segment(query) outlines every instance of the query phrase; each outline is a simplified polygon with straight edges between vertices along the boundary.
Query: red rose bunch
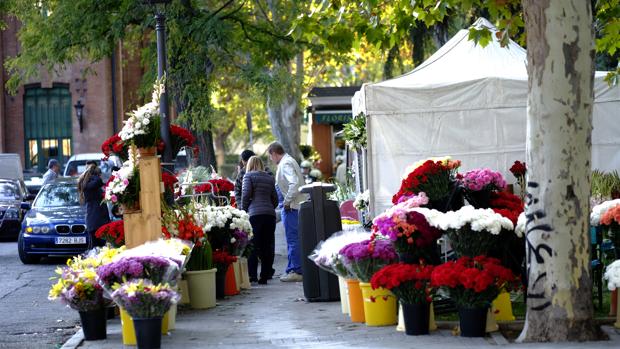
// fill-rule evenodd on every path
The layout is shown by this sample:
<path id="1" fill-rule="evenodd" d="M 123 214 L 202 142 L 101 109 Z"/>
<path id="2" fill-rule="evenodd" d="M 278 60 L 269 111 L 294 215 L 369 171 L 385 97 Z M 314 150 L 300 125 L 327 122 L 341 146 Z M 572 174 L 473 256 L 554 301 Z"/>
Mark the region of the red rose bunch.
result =
<path id="1" fill-rule="evenodd" d="M 514 176 L 518 178 L 521 176 L 525 176 L 526 172 L 526 166 L 525 162 L 515 161 L 514 163 L 509 170 Z"/>
<path id="2" fill-rule="evenodd" d="M 212 186 L 212 184 L 208 183 L 203 183 L 205 184 L 201 184 L 194 187 L 194 192 L 197 194 L 207 193 L 211 192 Z"/>
<path id="3" fill-rule="evenodd" d="M 174 184 L 178 182 L 178 178 L 172 174 L 166 171 L 165 171 L 163 172 L 162 173 L 162 182 L 163 180 L 165 190 L 174 191 Z"/>
<path id="4" fill-rule="evenodd" d="M 213 252 L 213 263 L 220 271 L 220 268 L 225 268 L 229 266 L 231 264 L 237 261 L 237 257 L 232 255 L 228 252 L 224 250 L 216 250 L 214 251 Z M 226 269 L 221 269 L 224 270 Z"/>
<path id="5" fill-rule="evenodd" d="M 456 171 L 460 165 L 460 161 L 447 160 L 441 161 L 427 160 L 408 174 L 402 181 L 398 193 L 393 196 L 392 203 L 397 204 L 400 198 L 405 195 L 417 194 L 424 191 L 430 200 L 437 200 L 446 197 L 449 193 L 451 183 L 455 182 Z"/>
<path id="6" fill-rule="evenodd" d="M 422 265 L 414 264 L 398 263 L 385 266 L 373 275 L 370 282 L 373 289 L 381 287 L 391 290 L 399 299 L 403 304 L 415 304 L 431 302 L 433 290 L 430 283 L 431 277 L 434 267 L 430 265 Z"/>
<path id="7" fill-rule="evenodd" d="M 95 238 L 103 239 L 115 248 L 125 245 L 124 223 L 121 219 L 104 225 L 97 229 L 95 233 Z"/>
<path id="8" fill-rule="evenodd" d="M 170 133 L 172 145 L 173 154 L 177 154 L 183 147 L 193 147 L 195 140 L 195 138 L 189 130 L 185 128 L 175 125 L 170 125 Z"/>
<path id="9" fill-rule="evenodd" d="M 503 267 L 497 259 L 484 256 L 477 256 L 473 258 L 467 257 L 462 257 L 455 261 L 451 261 L 435 267 L 431 275 L 431 286 L 436 287 L 441 287 L 445 289 L 458 306 L 466 308 L 482 307 L 487 306 L 498 296 L 502 289 L 509 291 L 520 286 L 517 278 L 510 269 Z"/>
<path id="10" fill-rule="evenodd" d="M 115 134 L 102 143 L 101 148 L 102 152 L 104 155 L 104 159 L 107 160 L 111 155 L 115 155 L 124 160 L 128 160 L 128 145 L 124 143 L 118 134 Z"/>
<path id="11" fill-rule="evenodd" d="M 523 212 L 524 208 L 523 203 L 519 197 L 513 194 L 506 192 L 491 192 L 490 207 L 495 212 L 511 220 L 514 226 L 516 226 L 519 215 Z"/>
<path id="12" fill-rule="evenodd" d="M 207 182 L 211 183 L 214 187 L 214 190 L 216 195 L 221 196 L 229 196 L 229 193 L 234 190 L 234 183 L 230 182 L 229 180 L 225 179 L 221 178 L 223 179 L 212 179 Z"/>

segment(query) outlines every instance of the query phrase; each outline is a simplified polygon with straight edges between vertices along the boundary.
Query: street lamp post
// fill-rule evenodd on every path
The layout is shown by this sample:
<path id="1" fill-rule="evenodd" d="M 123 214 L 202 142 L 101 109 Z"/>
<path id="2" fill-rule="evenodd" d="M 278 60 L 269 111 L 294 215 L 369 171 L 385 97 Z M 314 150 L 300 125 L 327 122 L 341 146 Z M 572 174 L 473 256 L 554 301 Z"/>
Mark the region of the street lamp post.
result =
<path id="1" fill-rule="evenodd" d="M 155 17 L 156 23 L 157 46 L 158 80 L 165 76 L 167 66 L 166 61 L 166 44 L 165 21 L 165 16 L 159 8 L 159 4 L 164 5 L 169 4 L 171 0 L 145 0 L 146 3 L 155 7 L 156 11 Z M 160 126 L 161 138 L 165 145 L 162 161 L 165 168 L 169 168 L 171 166 L 173 157 L 171 145 L 169 109 L 167 95 L 167 87 L 160 97 Z"/>

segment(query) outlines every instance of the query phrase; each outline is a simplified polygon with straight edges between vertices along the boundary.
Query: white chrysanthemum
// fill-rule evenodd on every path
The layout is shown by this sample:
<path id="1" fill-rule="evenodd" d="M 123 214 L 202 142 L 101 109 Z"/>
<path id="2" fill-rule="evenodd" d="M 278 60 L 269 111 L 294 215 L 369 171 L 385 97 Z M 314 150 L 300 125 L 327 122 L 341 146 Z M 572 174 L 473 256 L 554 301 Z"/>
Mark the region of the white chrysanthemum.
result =
<path id="1" fill-rule="evenodd" d="M 449 211 L 440 216 L 438 215 L 435 217 L 432 225 L 437 226 L 442 230 L 458 230 L 468 224 L 473 231 L 486 231 L 494 235 L 498 235 L 502 229 L 513 230 L 515 225 L 508 219 L 490 209 L 477 209 L 469 205 L 463 207 L 457 211 Z"/>
<path id="2" fill-rule="evenodd" d="M 616 260 L 607 267 L 605 273 L 603 277 L 607 280 L 608 284 L 608 288 L 612 291 L 620 287 L 620 260 Z"/>
<path id="3" fill-rule="evenodd" d="M 590 217 L 590 222 L 592 226 L 597 226 L 600 224 L 600 220 L 602 216 L 603 215 L 611 208 L 616 207 L 614 206 L 620 205 L 620 199 L 614 199 L 616 200 L 612 200 L 606 201 L 600 204 L 593 207 L 592 210 Z"/>
<path id="4" fill-rule="evenodd" d="M 526 220 L 525 213 L 523 212 L 519 215 L 518 219 L 517 224 L 515 228 L 515 234 L 520 238 L 524 236 L 525 228 L 526 224 Z"/>

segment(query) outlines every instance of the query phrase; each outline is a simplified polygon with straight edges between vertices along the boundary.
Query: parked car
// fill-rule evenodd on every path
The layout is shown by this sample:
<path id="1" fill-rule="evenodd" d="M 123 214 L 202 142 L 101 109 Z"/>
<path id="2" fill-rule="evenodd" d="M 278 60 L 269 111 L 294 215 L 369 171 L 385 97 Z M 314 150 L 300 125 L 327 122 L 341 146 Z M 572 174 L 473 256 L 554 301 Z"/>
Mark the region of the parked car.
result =
<path id="1" fill-rule="evenodd" d="M 85 207 L 80 205 L 76 179 L 60 179 L 53 183 L 43 186 L 34 201 L 31 209 L 26 215 L 22 223 L 21 230 L 18 240 L 18 249 L 20 260 L 25 264 L 37 263 L 44 256 L 67 256 L 80 254 L 87 250 L 92 244 L 90 235 L 86 233 Z"/>
<path id="2" fill-rule="evenodd" d="M 99 153 L 86 153 L 84 154 L 79 154 L 71 156 L 64 167 L 63 176 L 68 177 L 78 177 L 86 170 L 86 161 L 97 161 L 102 171 L 102 178 L 105 183 L 111 175 L 113 167 L 122 167 L 122 162 L 118 157 L 114 156 L 109 157 L 107 160 L 103 160 L 105 154 Z"/>
<path id="3" fill-rule="evenodd" d="M 18 237 L 21 227 L 21 223 L 25 213 L 30 206 L 27 202 L 28 195 L 23 181 L 16 180 L 0 179 L 0 238 L 7 238 L 14 239 Z"/>

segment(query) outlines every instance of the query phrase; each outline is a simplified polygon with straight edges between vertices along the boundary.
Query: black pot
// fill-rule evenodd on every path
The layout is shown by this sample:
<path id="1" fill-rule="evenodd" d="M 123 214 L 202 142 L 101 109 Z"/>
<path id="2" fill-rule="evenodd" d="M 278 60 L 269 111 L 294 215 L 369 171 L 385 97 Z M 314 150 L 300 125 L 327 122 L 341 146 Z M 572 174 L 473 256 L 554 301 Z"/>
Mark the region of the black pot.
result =
<path id="1" fill-rule="evenodd" d="M 430 308 L 430 303 L 424 302 L 425 303 L 406 304 L 402 303 L 402 307 L 405 326 L 405 331 L 407 335 L 425 335 L 429 334 Z"/>
<path id="2" fill-rule="evenodd" d="M 460 331 L 462 337 L 484 337 L 486 333 L 486 320 L 488 311 L 488 307 L 480 307 L 476 308 L 460 308 L 459 311 Z"/>
<path id="3" fill-rule="evenodd" d="M 225 288 L 226 274 L 228 267 L 223 267 L 219 266 L 217 267 L 216 278 L 216 298 L 221 299 L 225 298 Z"/>
<path id="4" fill-rule="evenodd" d="M 101 340 L 106 339 L 106 308 L 103 307 L 97 310 L 87 311 L 79 311 L 82 326 L 82 330 L 84 335 L 84 340 Z"/>
<path id="5" fill-rule="evenodd" d="M 116 316 L 116 306 L 112 305 L 113 306 L 108 306 L 104 309 L 106 309 L 106 317 L 109 321 L 109 319 L 114 319 Z"/>
<path id="6" fill-rule="evenodd" d="M 162 317 L 156 318 L 133 318 L 134 325 L 136 338 L 137 348 L 142 349 L 159 349 L 161 346 L 161 337 Z"/>

